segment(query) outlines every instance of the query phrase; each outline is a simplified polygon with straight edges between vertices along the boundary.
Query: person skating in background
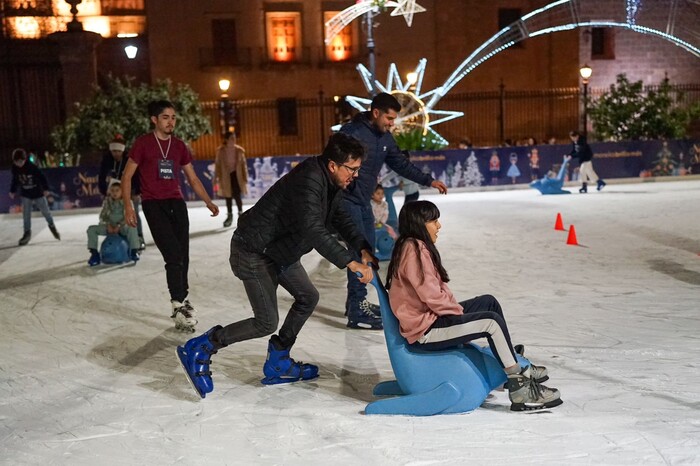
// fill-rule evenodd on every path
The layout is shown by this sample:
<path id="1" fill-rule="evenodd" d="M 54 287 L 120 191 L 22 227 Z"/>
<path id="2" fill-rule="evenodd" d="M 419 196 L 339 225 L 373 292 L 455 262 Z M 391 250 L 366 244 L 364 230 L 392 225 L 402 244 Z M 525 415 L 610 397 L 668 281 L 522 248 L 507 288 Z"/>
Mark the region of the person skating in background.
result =
<path id="1" fill-rule="evenodd" d="M 447 193 L 447 187 L 443 182 L 433 179 L 430 174 L 425 174 L 402 153 L 390 132 L 402 106 L 395 97 L 387 93 L 380 93 L 372 99 L 369 111 L 359 113 L 348 123 L 342 126 L 340 131 L 355 137 L 365 146 L 367 157 L 356 181 L 344 194 L 345 208 L 370 245 L 375 243 L 375 226 L 370 200 L 377 184 L 378 175 L 384 163 L 398 175 L 423 185 L 435 188 L 442 194 Z M 382 329 L 381 315 L 378 306 L 370 304 L 367 299 L 367 289 L 365 283 L 357 281 L 353 273 L 348 271 L 346 310 L 348 318 L 347 327 L 355 329 Z M 355 256 L 355 260 L 359 260 L 359 256 Z"/>
<path id="2" fill-rule="evenodd" d="M 519 365 L 502 309 L 496 298 L 490 295 L 483 295 L 461 302 L 457 301 L 448 287 L 449 277 L 442 264 L 440 255 L 435 245 L 441 226 L 439 219 L 440 213 L 436 205 L 428 201 L 417 201 L 403 205 L 399 217 L 399 237 L 395 244 L 387 273 L 387 287 L 392 310 L 399 322 L 401 335 L 412 345 L 430 351 L 437 351 L 458 346 L 480 338 L 486 338 L 494 355 L 507 375 L 506 387 L 512 404 L 511 410 L 518 411 L 542 409 L 558 406 L 562 403 L 559 391 L 539 384 L 548 379 L 547 368 L 531 364 L 523 369 Z"/>
<path id="3" fill-rule="evenodd" d="M 141 136 L 135 142 L 122 177 L 122 188 L 126 223 L 135 228 L 137 224 L 135 211 L 131 201 L 131 191 L 132 179 L 138 168 L 143 210 L 152 236 L 165 261 L 166 278 L 171 301 L 172 315 L 176 328 L 193 332 L 197 322 L 195 310 L 188 298 L 189 288 L 188 278 L 189 260 L 189 216 L 180 185 L 180 172 L 183 172 L 193 190 L 205 203 L 213 217 L 218 215 L 219 209 L 212 201 L 193 168 L 191 154 L 185 143 L 173 135 L 176 121 L 176 113 L 172 103 L 164 100 L 150 102 L 148 112 L 154 131 Z"/>
<path id="4" fill-rule="evenodd" d="M 382 185 L 378 184 L 375 189 L 370 202 L 372 207 L 376 228 L 385 228 L 391 237 L 395 239 L 397 235 L 394 229 L 386 223 L 389 216 L 389 207 L 385 197 L 385 193 Z"/>
<path id="5" fill-rule="evenodd" d="M 580 166 L 579 175 L 582 185 L 578 192 L 583 193 L 587 193 L 588 182 L 597 183 L 597 190 L 600 191 L 606 184 L 603 179 L 600 179 L 593 168 L 592 160 L 593 158 L 593 153 L 584 136 L 577 131 L 571 131 L 569 135 L 572 142 L 572 151 L 568 154 L 568 159 L 577 158 Z"/>
<path id="6" fill-rule="evenodd" d="M 371 247 L 342 206 L 342 194 L 358 175 L 364 156 L 364 149 L 357 140 L 341 132 L 331 136 L 321 156 L 306 158 L 279 180 L 248 210 L 241 215 L 231 241 L 230 265 L 234 275 L 242 281 L 253 311 L 253 317 L 223 326 L 218 325 L 178 348 L 178 357 L 189 380 L 202 399 L 214 389 L 209 368 L 211 356 L 224 347 L 240 342 L 273 334 L 268 342 L 268 354 L 263 367 L 263 384 L 287 383 L 318 377 L 318 366 L 298 362 L 290 357 L 290 351 L 304 325 L 319 301 L 319 294 L 301 263 L 301 258 L 313 249 L 338 268 L 348 268 L 356 280 L 367 284 L 373 277 L 372 264 L 376 264 Z M 295 298 L 278 333 L 274 335 L 279 323 L 277 290 L 280 285 Z M 356 261 L 351 253 L 334 237 L 335 231 L 361 259 Z"/>
<path id="7" fill-rule="evenodd" d="M 18 190 L 22 201 L 23 223 L 24 231 L 23 235 L 19 241 L 20 246 L 27 245 L 31 238 L 31 218 L 33 207 L 36 206 L 45 218 L 51 232 L 55 239 L 60 240 L 61 238 L 50 212 L 46 196 L 49 194 L 49 187 L 46 178 L 38 167 L 28 159 L 25 149 L 18 148 L 13 151 L 12 157 L 13 165 L 11 170 L 12 178 L 9 195 L 13 200 Z"/>
<path id="8" fill-rule="evenodd" d="M 128 151 L 126 151 L 126 144 L 122 135 L 117 134 L 108 146 L 108 150 L 104 152 L 101 160 L 100 169 L 98 176 L 98 188 L 103 197 L 107 198 L 110 181 L 114 179 L 121 180 L 129 158 Z M 133 175 L 131 187 L 131 198 L 136 216 L 137 220 L 137 232 L 139 240 L 139 250 L 145 249 L 145 244 L 143 232 L 143 227 L 140 213 L 141 207 L 141 195 L 139 177 Z"/>
<path id="9" fill-rule="evenodd" d="M 108 195 L 103 202 L 102 209 L 99 215 L 99 224 L 89 226 L 87 230 L 87 246 L 91 255 L 88 261 L 88 265 L 92 267 L 101 264 L 101 259 L 98 247 L 98 235 L 118 234 L 124 237 L 127 241 L 129 245 L 130 255 L 130 260 L 134 262 L 139 260 L 138 252 L 140 245 L 137 229 L 126 224 L 124 214 L 124 202 L 122 198 L 121 182 L 114 178 L 110 183 L 108 190 Z"/>
<path id="10" fill-rule="evenodd" d="M 242 213 L 242 195 L 247 194 L 248 172 L 245 154 L 245 150 L 240 145 L 236 144 L 236 137 L 234 132 L 226 132 L 224 138 L 224 142 L 217 150 L 215 161 L 215 184 L 218 184 L 218 196 L 225 198 L 227 211 L 227 216 L 223 224 L 224 227 L 230 227 L 233 221 L 232 200 L 236 202 L 238 218 Z"/>

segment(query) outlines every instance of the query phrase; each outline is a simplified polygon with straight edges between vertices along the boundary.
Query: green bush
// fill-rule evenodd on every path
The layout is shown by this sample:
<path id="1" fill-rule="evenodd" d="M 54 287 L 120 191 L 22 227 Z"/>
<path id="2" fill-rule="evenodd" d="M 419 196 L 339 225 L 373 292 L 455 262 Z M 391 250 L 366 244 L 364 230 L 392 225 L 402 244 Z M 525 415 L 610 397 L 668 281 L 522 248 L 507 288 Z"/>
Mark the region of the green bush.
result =
<path id="1" fill-rule="evenodd" d="M 179 138 L 189 142 L 211 132 L 210 121 L 203 115 L 198 96 L 188 85 L 180 84 L 174 85 L 168 80 L 159 81 L 152 85 L 142 84 L 135 86 L 130 78 L 119 79 L 110 76 L 106 85 L 102 88 L 96 88 L 92 96 L 83 102 L 76 103 L 76 114 L 68 118 L 65 123 L 54 128 L 51 133 L 51 139 L 56 153 L 74 156 L 105 148 L 116 134 L 121 134 L 129 147 L 137 137 L 151 130 L 151 125 L 147 112 L 148 102 L 164 99 L 172 102 L 177 112 L 177 124 L 174 132 Z"/>
<path id="2" fill-rule="evenodd" d="M 683 93 L 674 90 L 667 78 L 654 90 L 645 90 L 642 81 L 630 82 L 624 74 L 619 74 L 610 89 L 599 98 L 588 103 L 589 112 L 595 135 L 599 140 L 629 140 L 674 139 L 686 137 L 691 122 L 700 116 L 700 102 L 687 106 L 683 106 Z"/>
<path id="3" fill-rule="evenodd" d="M 437 133 L 429 128 L 425 136 L 422 129 L 413 129 L 394 133 L 394 137 L 398 145 L 401 150 L 439 150 L 447 146 L 449 144 Z"/>

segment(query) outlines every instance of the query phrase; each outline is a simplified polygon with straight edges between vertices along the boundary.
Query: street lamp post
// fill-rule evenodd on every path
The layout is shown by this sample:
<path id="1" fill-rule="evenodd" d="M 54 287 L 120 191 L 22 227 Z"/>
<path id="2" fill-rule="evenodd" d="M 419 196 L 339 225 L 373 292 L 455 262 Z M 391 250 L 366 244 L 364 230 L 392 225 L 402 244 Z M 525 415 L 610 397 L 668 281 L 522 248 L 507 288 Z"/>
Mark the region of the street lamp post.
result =
<path id="1" fill-rule="evenodd" d="M 586 64 L 579 69 L 582 80 L 583 86 L 583 135 L 587 138 L 588 120 L 588 86 L 589 80 L 592 74 L 592 68 Z"/>
<path id="2" fill-rule="evenodd" d="M 226 79 L 220 79 L 218 83 L 221 93 L 219 103 L 220 127 L 220 132 L 223 138 L 228 130 L 229 132 L 230 121 L 229 123 L 232 108 L 232 104 L 229 98 L 228 91 L 231 84 L 230 80 Z"/>

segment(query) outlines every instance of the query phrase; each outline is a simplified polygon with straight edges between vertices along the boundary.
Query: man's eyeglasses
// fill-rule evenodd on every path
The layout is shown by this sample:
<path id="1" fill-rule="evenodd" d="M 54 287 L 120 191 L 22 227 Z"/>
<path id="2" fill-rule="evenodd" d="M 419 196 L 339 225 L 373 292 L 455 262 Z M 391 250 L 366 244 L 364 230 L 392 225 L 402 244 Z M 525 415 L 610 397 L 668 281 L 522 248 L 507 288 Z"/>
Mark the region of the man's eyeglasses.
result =
<path id="1" fill-rule="evenodd" d="M 354 175 L 358 173 L 361 167 L 362 166 L 355 167 L 351 167 L 347 165 L 343 164 L 337 164 L 339 163 L 335 164 L 345 168 L 349 171 Z"/>

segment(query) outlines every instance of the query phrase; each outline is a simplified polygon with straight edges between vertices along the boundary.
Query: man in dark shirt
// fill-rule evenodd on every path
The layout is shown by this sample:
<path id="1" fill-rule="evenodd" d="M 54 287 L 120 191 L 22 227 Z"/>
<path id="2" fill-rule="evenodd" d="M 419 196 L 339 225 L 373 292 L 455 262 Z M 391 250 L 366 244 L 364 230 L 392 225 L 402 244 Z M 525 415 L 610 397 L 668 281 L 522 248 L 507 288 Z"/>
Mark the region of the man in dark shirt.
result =
<path id="1" fill-rule="evenodd" d="M 375 245 L 375 223 L 370 201 L 377 184 L 378 175 L 384 163 L 399 175 L 420 185 L 433 187 L 443 194 L 447 194 L 447 187 L 443 182 L 433 179 L 430 174 L 425 174 L 417 167 L 411 163 L 409 159 L 399 148 L 391 132 L 402 106 L 392 94 L 381 93 L 373 98 L 369 111 L 358 113 L 352 121 L 342 126 L 340 131 L 356 138 L 364 145 L 367 157 L 356 181 L 344 194 L 345 208 L 370 244 Z M 357 329 L 383 329 L 378 306 L 369 303 L 366 298 L 367 294 L 366 284 L 358 282 L 349 271 L 347 288 L 346 311 L 348 318 L 347 327 Z"/>
<path id="2" fill-rule="evenodd" d="M 607 184 L 601 179 L 600 179 L 594 170 L 592 163 L 593 153 L 584 136 L 580 135 L 577 131 L 571 131 L 569 135 L 572 142 L 572 150 L 568 156 L 568 159 L 577 158 L 579 162 L 579 173 L 582 186 L 579 190 L 580 193 L 587 193 L 587 189 L 588 181 L 595 183 L 597 182 L 597 190 L 599 191 Z"/>

